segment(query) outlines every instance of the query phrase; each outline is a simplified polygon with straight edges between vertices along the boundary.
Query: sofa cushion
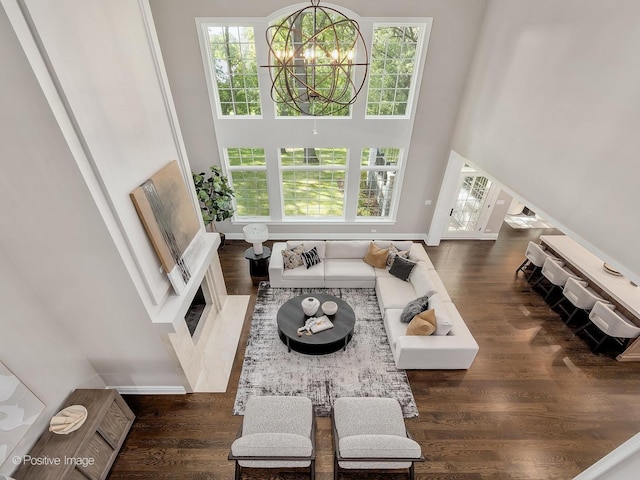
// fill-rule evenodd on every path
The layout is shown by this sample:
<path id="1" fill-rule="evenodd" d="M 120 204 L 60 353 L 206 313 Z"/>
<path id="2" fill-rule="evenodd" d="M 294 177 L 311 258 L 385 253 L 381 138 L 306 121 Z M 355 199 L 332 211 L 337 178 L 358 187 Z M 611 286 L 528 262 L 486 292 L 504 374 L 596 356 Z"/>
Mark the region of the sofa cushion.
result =
<path id="1" fill-rule="evenodd" d="M 391 276 L 391 275 L 388 268 L 381 268 L 383 269 L 378 268 L 374 268 L 375 272 L 376 278 L 381 277 L 387 277 Z"/>
<path id="2" fill-rule="evenodd" d="M 406 324 L 410 323 L 413 318 L 420 313 L 428 309 L 429 305 L 429 297 L 423 296 L 415 299 L 407 303 L 402 312 L 400 319 L 401 322 Z"/>
<path id="3" fill-rule="evenodd" d="M 340 440 L 353 436 L 371 434 L 406 436 L 406 429 L 401 407 L 397 400 L 393 398 L 375 397 L 342 397 L 335 399 L 333 412 L 337 433 Z"/>
<path id="4" fill-rule="evenodd" d="M 376 278 L 376 293 L 382 310 L 393 308 L 403 309 L 407 303 L 416 298 L 415 290 L 409 282 L 405 282 L 393 276 L 381 276 Z"/>
<path id="5" fill-rule="evenodd" d="M 363 280 L 368 279 L 375 280 L 375 273 L 373 267 L 365 263 L 360 259 L 343 259 L 327 258 L 324 263 L 324 277 L 326 281 L 339 280 Z"/>
<path id="6" fill-rule="evenodd" d="M 301 256 L 307 269 L 314 266 L 319 264 L 322 260 L 319 258 L 317 247 L 314 247 L 308 251 L 302 252 Z"/>
<path id="7" fill-rule="evenodd" d="M 240 456 L 263 456 L 274 457 L 281 456 L 306 457 L 311 455 L 312 451 L 312 444 L 310 438 L 298 434 L 286 433 L 255 433 L 240 437 L 233 442 L 231 448 L 233 455 Z"/>
<path id="8" fill-rule="evenodd" d="M 422 260 L 416 264 L 409 278 L 409 281 L 413 286 L 417 296 L 429 296 L 437 292 L 436 284 L 432 280 L 431 274 L 433 271 L 428 270 L 427 266 Z"/>
<path id="9" fill-rule="evenodd" d="M 416 263 L 409 260 L 403 258 L 398 255 L 397 254 L 392 265 L 391 264 L 390 273 L 403 281 L 408 281 L 410 275 L 413 269 L 416 265 Z"/>
<path id="10" fill-rule="evenodd" d="M 389 254 L 389 249 L 382 249 L 375 246 L 375 243 L 371 242 L 364 258 L 364 262 L 376 268 L 385 268 Z"/>
<path id="11" fill-rule="evenodd" d="M 340 454 L 344 459 L 353 458 L 377 457 L 384 458 L 419 458 L 421 455 L 421 449 L 419 444 L 413 440 L 405 436 L 378 434 L 363 435 L 355 435 L 342 438 L 339 439 L 339 448 Z"/>
<path id="12" fill-rule="evenodd" d="M 304 248 L 302 244 L 292 249 L 284 249 L 282 252 L 283 262 L 284 270 L 296 268 L 304 265 L 304 260 L 303 262 L 302 255 Z"/>
<path id="13" fill-rule="evenodd" d="M 430 335 L 436 331 L 437 322 L 435 312 L 434 310 L 426 310 L 414 316 L 407 326 L 406 335 L 411 336 L 426 336 Z"/>
<path id="14" fill-rule="evenodd" d="M 400 316 L 403 309 L 387 309 L 384 314 L 383 320 L 389 343 L 394 351 L 399 337 L 406 336 L 407 324 L 400 322 Z"/>
<path id="15" fill-rule="evenodd" d="M 307 269 L 304 265 L 300 267 L 294 269 L 284 270 L 282 274 L 282 278 L 286 280 L 299 279 L 307 281 L 313 280 L 318 282 L 318 286 L 321 287 L 324 285 L 324 274 L 325 270 L 324 263 L 320 263 Z"/>
<path id="16" fill-rule="evenodd" d="M 325 258 L 355 258 L 362 259 L 366 254 L 371 242 L 367 241 L 347 240 L 328 240 L 325 245 L 326 248 L 325 253 Z"/>
<path id="17" fill-rule="evenodd" d="M 437 328 L 433 335 L 448 335 L 452 328 L 453 323 L 445 306 L 445 302 L 440 294 L 434 294 L 429 299 L 429 309 L 435 310 L 437 322 Z"/>
<path id="18" fill-rule="evenodd" d="M 289 250 L 299 245 L 303 245 L 305 251 L 309 251 L 314 247 L 316 247 L 320 259 L 324 259 L 326 255 L 325 254 L 326 250 L 325 245 L 325 241 L 305 240 L 304 241 L 300 240 L 291 241 L 287 241 L 286 245 Z"/>
<path id="19" fill-rule="evenodd" d="M 414 244 L 412 240 L 398 241 L 375 240 L 374 242 L 377 247 L 382 248 L 388 248 L 393 244 L 397 249 L 401 251 L 410 250 Z"/>

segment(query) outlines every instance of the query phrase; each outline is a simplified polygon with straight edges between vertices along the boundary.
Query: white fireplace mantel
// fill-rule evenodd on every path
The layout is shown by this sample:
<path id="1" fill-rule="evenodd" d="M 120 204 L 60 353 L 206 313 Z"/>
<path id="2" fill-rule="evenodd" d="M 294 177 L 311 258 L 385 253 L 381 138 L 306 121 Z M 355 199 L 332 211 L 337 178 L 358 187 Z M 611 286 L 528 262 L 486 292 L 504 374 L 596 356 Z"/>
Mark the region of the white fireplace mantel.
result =
<path id="1" fill-rule="evenodd" d="M 220 236 L 216 233 L 201 232 L 189 246 L 195 251 L 189 264 L 190 264 L 192 271 L 191 277 L 184 290 L 180 295 L 174 294 L 169 295 L 156 316 L 152 318 L 152 322 L 159 333 L 176 333 L 179 328 L 179 322 L 183 322 L 189 307 L 210 266 L 220 244 Z"/>

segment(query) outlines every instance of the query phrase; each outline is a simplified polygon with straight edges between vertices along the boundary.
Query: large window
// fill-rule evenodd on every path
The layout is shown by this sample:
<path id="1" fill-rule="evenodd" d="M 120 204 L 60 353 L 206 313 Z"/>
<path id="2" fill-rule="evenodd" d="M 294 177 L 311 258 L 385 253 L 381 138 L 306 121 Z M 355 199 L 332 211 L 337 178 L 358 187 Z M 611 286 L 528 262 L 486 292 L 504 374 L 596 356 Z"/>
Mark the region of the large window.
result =
<path id="1" fill-rule="evenodd" d="M 282 177 L 282 187 L 284 215 L 288 217 L 344 217 L 344 199 L 347 159 L 347 148 L 291 148 L 281 150 L 280 156 Z"/>
<path id="2" fill-rule="evenodd" d="M 372 53 L 367 104 L 367 116 L 407 116 L 411 91 L 413 84 L 412 80 L 415 69 L 421 30 L 420 26 L 395 25 L 397 26 L 377 26 L 374 30 L 372 48 Z"/>
<path id="3" fill-rule="evenodd" d="M 389 217 L 392 211 L 394 196 L 394 188 L 398 174 L 400 154 L 400 148 L 366 148 L 362 150 L 360 181 L 358 200 L 358 217 Z"/>
<path id="4" fill-rule="evenodd" d="M 220 163 L 235 192 L 235 213 L 232 221 L 242 224 L 256 220 L 262 223 L 393 224 L 399 212 L 409 212 L 411 207 L 399 203 L 405 168 L 422 152 L 410 152 L 410 147 L 421 79 L 431 25 L 431 18 L 395 18 L 393 22 L 382 23 L 373 18 L 359 17 L 353 11 L 349 16 L 358 22 L 369 54 L 369 68 L 364 87 L 351 107 L 316 117 L 289 110 L 285 105 L 273 102 L 271 77 L 266 69 L 269 49 L 266 37 L 268 26 L 280 22 L 297 8 L 292 7 L 290 12 L 280 10 L 267 18 L 196 18 L 205 75 L 210 94 L 213 128 L 211 136 L 223 158 L 202 158 L 201 162 Z M 335 34 L 346 42 L 347 35 L 339 29 L 335 32 L 325 32 L 316 38 L 318 51 L 331 54 L 329 37 Z M 312 16 L 297 18 L 298 37 L 313 30 Z M 276 36 L 275 51 L 283 55 L 284 44 L 278 45 Z M 356 76 L 364 74 L 364 69 L 353 69 Z M 364 51 L 356 51 L 355 55 L 360 61 Z M 208 123 L 202 121 L 200 128 L 209 128 Z"/>
<path id="5" fill-rule="evenodd" d="M 209 26 L 207 30 L 210 49 L 210 65 L 216 86 L 219 113 L 224 116 L 253 116 L 260 115 L 261 109 L 253 27 L 241 26 Z"/>
<path id="6" fill-rule="evenodd" d="M 228 148 L 226 152 L 231 181 L 235 196 L 236 210 L 236 217 L 269 217 L 270 212 L 265 155 L 264 149 L 254 148 Z"/>

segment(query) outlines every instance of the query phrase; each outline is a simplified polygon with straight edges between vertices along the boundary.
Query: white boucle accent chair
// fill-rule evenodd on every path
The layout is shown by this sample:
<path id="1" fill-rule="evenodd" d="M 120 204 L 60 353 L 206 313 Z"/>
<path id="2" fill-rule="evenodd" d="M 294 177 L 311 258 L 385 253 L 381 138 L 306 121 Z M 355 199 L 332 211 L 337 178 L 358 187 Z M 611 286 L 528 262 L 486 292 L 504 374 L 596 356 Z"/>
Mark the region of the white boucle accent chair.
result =
<path id="1" fill-rule="evenodd" d="M 332 412 L 332 425 L 334 448 L 334 480 L 338 479 L 340 469 L 352 470 L 391 469 L 407 469 L 409 479 L 415 479 L 414 463 L 424 461 L 419 444 L 413 440 L 406 428 L 400 405 L 397 400 L 390 398 L 366 397 L 361 398 L 345 397 L 336 399 Z"/>
<path id="2" fill-rule="evenodd" d="M 315 480 L 315 457 L 316 453 L 315 442 L 316 427 L 314 410 L 310 399 L 306 397 L 284 396 L 256 396 L 248 399 L 245 409 L 244 418 L 228 458 L 235 461 L 235 480 L 240 480 L 243 468 L 308 468 L 311 480 Z"/>

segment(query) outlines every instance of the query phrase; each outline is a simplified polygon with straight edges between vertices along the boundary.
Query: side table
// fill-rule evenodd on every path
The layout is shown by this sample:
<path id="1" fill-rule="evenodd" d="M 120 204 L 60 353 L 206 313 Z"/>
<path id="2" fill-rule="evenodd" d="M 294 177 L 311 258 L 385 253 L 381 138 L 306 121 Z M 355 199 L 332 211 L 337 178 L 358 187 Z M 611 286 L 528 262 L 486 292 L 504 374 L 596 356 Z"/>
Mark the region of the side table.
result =
<path id="1" fill-rule="evenodd" d="M 250 274 L 254 285 L 258 285 L 260 281 L 264 281 L 268 280 L 268 270 L 271 253 L 270 247 L 263 247 L 263 251 L 261 255 L 256 255 L 252 246 L 245 251 L 245 258 L 249 260 Z"/>
<path id="2" fill-rule="evenodd" d="M 80 389 L 74 391 L 67 399 L 61 408 L 79 404 L 86 407 L 88 414 L 86 421 L 78 430 L 67 435 L 60 435 L 45 431 L 28 454 L 32 459 L 49 459 L 48 463 L 28 462 L 23 461 L 12 475 L 17 480 L 104 480 L 108 475 L 111 467 L 133 423 L 135 416 L 116 390 L 106 389 Z"/>

